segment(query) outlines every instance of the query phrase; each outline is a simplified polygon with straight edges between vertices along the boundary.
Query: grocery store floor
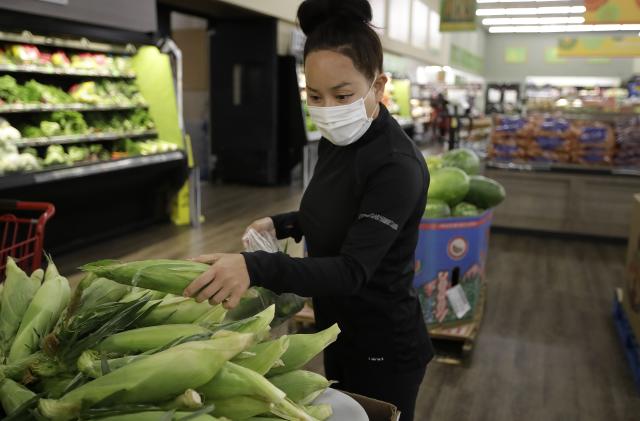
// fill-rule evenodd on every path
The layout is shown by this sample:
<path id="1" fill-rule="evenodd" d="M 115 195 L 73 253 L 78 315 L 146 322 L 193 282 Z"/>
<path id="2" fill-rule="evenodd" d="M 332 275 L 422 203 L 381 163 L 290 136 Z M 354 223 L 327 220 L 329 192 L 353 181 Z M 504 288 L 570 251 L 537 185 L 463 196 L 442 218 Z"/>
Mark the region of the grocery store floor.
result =
<path id="1" fill-rule="evenodd" d="M 468 367 L 431 363 L 418 400 L 416 420 L 530 421 L 549 420 L 640 420 L 640 391 L 635 389 L 612 323 L 611 308 L 614 287 L 621 284 L 625 246 L 599 241 L 577 240 L 499 233 L 492 236 L 487 272 L 488 294 L 485 318 Z M 147 258 L 183 258 L 205 252 L 235 252 L 241 249 L 240 237 L 246 225 L 258 217 L 296 208 L 301 193 L 296 187 L 266 188 L 231 186 L 205 186 L 203 212 L 207 220 L 200 231 L 174 227 L 169 225 L 153 227 L 67 255 L 55 257 L 64 274 L 81 264 L 102 258 L 142 259 Z"/>

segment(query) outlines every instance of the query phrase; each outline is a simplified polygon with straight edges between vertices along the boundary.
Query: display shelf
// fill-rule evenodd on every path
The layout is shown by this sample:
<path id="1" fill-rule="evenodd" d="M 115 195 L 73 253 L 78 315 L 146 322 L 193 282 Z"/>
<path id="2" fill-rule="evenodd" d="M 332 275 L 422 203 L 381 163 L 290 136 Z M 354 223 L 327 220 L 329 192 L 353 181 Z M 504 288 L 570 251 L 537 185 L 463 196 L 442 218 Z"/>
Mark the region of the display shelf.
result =
<path id="1" fill-rule="evenodd" d="M 113 141 L 126 138 L 140 138 L 157 136 L 157 131 L 153 130 L 149 130 L 147 131 L 115 132 L 103 133 L 96 133 L 85 135 L 77 135 L 57 136 L 36 138 L 24 139 L 14 142 L 18 148 L 71 144 L 82 143 L 91 143 L 107 141 Z"/>
<path id="2" fill-rule="evenodd" d="M 104 43 L 91 42 L 85 38 L 74 40 L 55 37 L 38 36 L 26 31 L 20 33 L 0 32 L 0 41 L 5 42 L 10 42 L 31 44 L 41 46 L 64 48 L 85 51 L 124 55 L 131 55 L 135 54 L 137 50 L 135 46 L 131 44 L 123 45 L 116 45 Z"/>
<path id="3" fill-rule="evenodd" d="M 0 105 L 0 115 L 5 114 L 32 113 L 62 111 L 115 111 L 130 110 L 140 108 L 148 108 L 148 104 L 143 104 L 137 105 L 133 104 L 127 105 L 93 105 L 78 103 L 71 104 L 20 104 Z"/>
<path id="4" fill-rule="evenodd" d="M 13 174 L 0 177 L 0 189 L 9 189 L 38 184 L 42 184 L 50 182 L 84 177 L 124 170 L 147 167 L 153 165 L 165 163 L 181 161 L 186 159 L 184 153 L 180 151 L 174 151 L 172 152 L 138 157 L 124 158 L 110 161 L 98 162 L 91 162 L 69 166 L 57 167 L 35 172 L 18 174 Z"/>
<path id="5" fill-rule="evenodd" d="M 517 171 L 532 172 L 561 172 L 580 173 L 598 175 L 640 176 L 640 168 L 609 167 L 605 166 L 593 166 L 577 164 L 573 164 L 537 163 L 535 162 L 525 163 L 503 162 L 490 160 L 485 163 L 488 168 Z"/>
<path id="6" fill-rule="evenodd" d="M 552 114 L 557 115 L 563 118 L 581 120 L 613 121 L 622 118 L 630 118 L 637 117 L 638 113 L 628 112 L 618 112 L 596 111 L 591 112 L 582 110 L 560 109 L 530 109 L 527 110 L 527 114 Z"/>
<path id="7" fill-rule="evenodd" d="M 126 79 L 133 79 L 137 76 L 133 73 L 121 73 L 104 70 L 100 71 L 69 68 L 62 68 L 47 66 L 27 65 L 5 64 L 0 64 L 0 73 L 20 73 L 35 74 L 50 75 L 69 76 L 92 77 L 100 77 Z"/>

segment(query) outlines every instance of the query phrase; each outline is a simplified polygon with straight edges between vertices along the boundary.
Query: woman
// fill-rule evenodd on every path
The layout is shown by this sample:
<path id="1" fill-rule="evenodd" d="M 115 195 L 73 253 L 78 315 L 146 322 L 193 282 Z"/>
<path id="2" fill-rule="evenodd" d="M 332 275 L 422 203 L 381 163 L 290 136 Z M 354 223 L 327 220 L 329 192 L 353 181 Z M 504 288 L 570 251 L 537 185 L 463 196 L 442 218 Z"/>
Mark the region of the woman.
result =
<path id="1" fill-rule="evenodd" d="M 281 239 L 291 237 L 299 241 L 305 236 L 309 258 L 291 258 L 284 254 L 263 252 L 201 256 L 198 260 L 212 264 L 211 269 L 188 287 L 184 294 L 234 307 L 249 286 L 260 285 L 279 293 L 290 292 L 313 297 L 317 327 L 323 329 L 337 322 L 342 330 L 339 340 L 325 351 L 326 377 L 339 381 L 338 388 L 393 403 L 401 410 L 403 421 L 413 419 L 416 396 L 432 352 L 416 293 L 412 287 L 415 249 L 418 237 L 418 226 L 425 207 L 429 177 L 423 157 L 381 103 L 387 77 L 382 73 L 383 55 L 380 39 L 369 24 L 372 12 L 367 0 L 305 0 L 298 10 L 299 24 L 307 36 L 304 54 L 309 114 L 323 135 L 319 145 L 319 159 L 298 211 L 257 220 L 249 227 L 261 232 L 269 232 Z"/>

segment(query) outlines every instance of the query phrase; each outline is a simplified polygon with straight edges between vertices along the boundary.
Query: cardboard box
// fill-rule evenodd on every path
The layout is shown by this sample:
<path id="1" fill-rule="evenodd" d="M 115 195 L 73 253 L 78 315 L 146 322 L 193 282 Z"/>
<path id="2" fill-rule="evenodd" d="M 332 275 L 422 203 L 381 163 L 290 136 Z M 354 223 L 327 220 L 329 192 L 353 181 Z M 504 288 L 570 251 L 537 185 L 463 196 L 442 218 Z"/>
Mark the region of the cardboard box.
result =
<path id="1" fill-rule="evenodd" d="M 396 407 L 392 404 L 348 392 L 343 392 L 358 402 L 364 409 L 368 416 L 370 421 L 398 421 L 400 417 L 400 413 Z"/>
<path id="2" fill-rule="evenodd" d="M 491 223 L 493 212 L 489 210 L 475 217 L 465 217 L 438 219 L 423 219 L 420 225 L 419 238 L 415 256 L 415 274 L 413 284 L 417 291 L 421 303 L 424 320 L 429 327 L 455 326 L 473 321 L 474 316 L 480 293 L 481 285 L 484 280 L 485 264 L 488 249 Z M 462 288 L 472 309 L 458 319 L 447 297 L 447 291 L 459 284 Z"/>
<path id="3" fill-rule="evenodd" d="M 625 276 L 625 285 L 623 297 L 623 307 L 636 338 L 636 340 L 640 340 L 640 194 L 633 195 L 633 206 L 627 254 Z"/>

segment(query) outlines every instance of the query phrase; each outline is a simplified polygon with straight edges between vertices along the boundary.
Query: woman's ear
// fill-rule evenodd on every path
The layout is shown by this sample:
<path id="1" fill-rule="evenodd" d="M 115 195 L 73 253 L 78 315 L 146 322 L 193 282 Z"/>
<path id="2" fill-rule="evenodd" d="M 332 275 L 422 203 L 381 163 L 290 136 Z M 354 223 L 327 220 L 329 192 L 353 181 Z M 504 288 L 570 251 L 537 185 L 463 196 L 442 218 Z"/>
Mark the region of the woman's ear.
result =
<path id="1" fill-rule="evenodd" d="M 386 84 L 388 82 L 388 78 L 386 74 L 385 73 L 381 73 L 377 78 L 373 86 L 376 97 L 377 102 L 381 101 L 383 97 Z"/>

